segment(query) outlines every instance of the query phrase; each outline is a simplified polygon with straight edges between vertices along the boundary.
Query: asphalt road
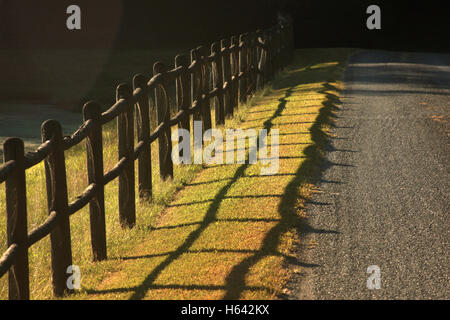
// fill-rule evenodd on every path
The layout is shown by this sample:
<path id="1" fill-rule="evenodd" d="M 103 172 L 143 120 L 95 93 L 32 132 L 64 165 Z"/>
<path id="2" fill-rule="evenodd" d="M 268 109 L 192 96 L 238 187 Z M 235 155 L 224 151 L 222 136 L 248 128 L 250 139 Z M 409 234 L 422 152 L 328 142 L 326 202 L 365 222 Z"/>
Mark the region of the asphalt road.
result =
<path id="1" fill-rule="evenodd" d="M 341 110 L 337 112 L 336 126 L 320 184 L 321 191 L 308 206 L 310 231 L 298 258 L 303 262 L 317 266 L 301 269 L 290 285 L 290 299 L 450 299 L 449 253 L 450 233 L 449 203 L 450 67 L 450 55 L 437 54 L 364 51 L 350 57 L 344 79 L 345 89 L 342 95 Z M 372 265 L 379 266 L 381 289 L 367 289 L 367 268 Z"/>

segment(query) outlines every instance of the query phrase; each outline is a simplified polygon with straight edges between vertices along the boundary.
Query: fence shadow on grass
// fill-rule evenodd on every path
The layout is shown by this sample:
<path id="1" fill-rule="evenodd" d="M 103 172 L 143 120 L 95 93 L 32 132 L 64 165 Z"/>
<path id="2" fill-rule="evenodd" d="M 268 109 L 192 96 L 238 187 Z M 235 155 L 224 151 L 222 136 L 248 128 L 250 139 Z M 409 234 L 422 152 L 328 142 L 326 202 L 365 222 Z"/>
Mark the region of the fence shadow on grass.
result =
<path id="1" fill-rule="evenodd" d="M 271 290 L 263 286 L 252 286 L 246 284 L 246 278 L 253 266 L 267 256 L 280 256 L 288 264 L 309 268 L 317 267 L 318 265 L 305 263 L 294 257 L 280 253 L 278 247 L 282 236 L 292 228 L 297 228 L 301 234 L 314 233 L 338 233 L 337 231 L 317 229 L 310 226 L 305 218 L 300 217 L 297 213 L 298 188 L 306 184 L 315 184 L 320 181 L 322 164 L 324 160 L 323 153 L 329 141 L 329 137 L 325 130 L 326 126 L 332 126 L 334 122 L 336 105 L 340 101 L 337 96 L 328 92 L 330 90 L 338 90 L 331 83 L 325 83 L 317 93 L 325 94 L 326 100 L 322 104 L 317 117 L 307 133 L 311 135 L 312 142 L 304 150 L 304 160 L 294 173 L 274 175 L 278 176 L 293 176 L 284 190 L 278 207 L 279 219 L 269 219 L 276 223 L 266 234 L 258 250 L 249 250 L 207 249 L 195 250 L 191 248 L 195 242 L 210 225 L 217 221 L 238 222 L 246 219 L 218 219 L 217 214 L 221 203 L 226 199 L 235 197 L 227 195 L 234 184 L 241 178 L 255 178 L 259 177 L 245 175 L 248 163 L 240 165 L 231 178 L 215 179 L 204 183 L 192 184 L 192 186 L 223 181 L 228 181 L 216 194 L 213 199 L 206 200 L 210 203 L 202 220 L 183 224 L 149 228 L 153 230 L 168 229 L 175 229 L 193 225 L 197 226 L 174 251 L 147 255 L 123 257 L 120 260 L 132 260 L 166 256 L 167 257 L 153 269 L 138 286 L 115 288 L 101 290 L 89 289 L 85 291 L 89 294 L 102 294 L 127 292 L 132 293 L 129 299 L 143 299 L 149 290 L 156 289 L 211 290 L 225 290 L 223 299 L 239 299 L 244 291 L 250 291 Z M 168 266 L 182 255 L 188 253 L 198 253 L 201 252 L 245 253 L 250 255 L 234 266 L 226 277 L 224 285 L 191 285 L 171 284 L 163 285 L 154 283 L 157 278 Z M 263 127 L 268 130 L 274 127 L 273 120 L 279 117 L 289 101 L 287 99 L 299 83 L 299 79 L 294 75 L 288 78 L 289 87 L 287 87 L 283 98 L 279 99 L 279 103 L 274 113 L 263 123 Z M 186 206 L 194 203 L 183 203 L 176 206 Z M 344 164 L 327 164 L 331 165 L 348 165 Z M 327 202 L 321 205 L 329 205 Z M 254 219 L 260 221 L 265 219 Z"/>
<path id="2" fill-rule="evenodd" d="M 234 267 L 227 277 L 226 282 L 227 291 L 224 297 L 225 300 L 230 300 L 239 299 L 243 291 L 246 290 L 245 280 L 250 268 L 265 257 L 272 254 L 277 251 L 282 235 L 289 231 L 293 226 L 297 226 L 301 234 L 312 233 L 338 233 L 337 231 L 329 230 L 319 230 L 310 226 L 305 218 L 300 218 L 296 212 L 296 202 L 298 198 L 298 188 L 305 184 L 316 184 L 320 175 L 320 165 L 323 161 L 323 151 L 330 141 L 328 135 L 324 130 L 324 125 L 332 126 L 334 122 L 334 116 L 333 112 L 337 109 L 336 105 L 339 101 L 338 96 L 326 92 L 329 90 L 338 90 L 327 82 L 319 92 L 326 94 L 326 101 L 324 101 L 317 117 L 310 129 L 312 144 L 306 147 L 304 153 L 306 157 L 285 189 L 278 208 L 281 218 L 278 224 L 276 225 L 267 233 L 259 250 Z M 318 265 L 312 264 L 298 263 L 295 258 L 291 258 L 284 261 L 289 264 L 298 264 L 304 267 L 317 267 Z M 285 100 L 279 104 L 279 111 L 275 114 L 281 114 L 282 109 L 284 109 L 286 104 Z M 272 116 L 271 120 L 264 123 L 264 127 L 270 129 L 272 126 L 272 120 L 276 118 Z M 286 96 L 287 97 L 291 94 L 288 89 Z"/>

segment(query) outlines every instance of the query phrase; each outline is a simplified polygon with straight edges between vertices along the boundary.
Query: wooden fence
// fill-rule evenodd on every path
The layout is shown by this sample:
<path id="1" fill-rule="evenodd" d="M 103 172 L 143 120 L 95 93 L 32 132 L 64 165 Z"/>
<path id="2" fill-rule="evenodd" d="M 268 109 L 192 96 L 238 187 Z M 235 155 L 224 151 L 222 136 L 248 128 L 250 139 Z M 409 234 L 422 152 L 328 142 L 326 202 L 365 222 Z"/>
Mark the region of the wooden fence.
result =
<path id="1" fill-rule="evenodd" d="M 69 217 L 89 204 L 91 241 L 94 262 L 107 259 L 104 190 L 105 185 L 118 177 L 119 183 L 119 216 L 122 227 L 132 228 L 135 223 L 135 159 L 138 166 L 138 197 L 152 197 L 151 161 L 151 143 L 158 138 L 160 175 L 162 179 L 173 178 L 173 165 L 171 157 L 171 127 L 175 125 L 190 131 L 190 119 L 203 121 L 203 131 L 212 128 L 210 100 L 215 100 L 215 125 L 224 124 L 226 116 L 231 116 L 240 103 L 245 103 L 248 97 L 273 77 L 275 73 L 287 64 L 292 57 L 293 47 L 293 37 L 292 24 L 277 25 L 267 30 L 243 34 L 213 43 L 210 51 L 201 46 L 191 50 L 190 55 L 176 55 L 174 68 L 170 70 L 161 62 L 156 62 L 153 67 L 154 76 L 150 79 L 141 74 L 134 76 L 132 85 L 125 83 L 118 85 L 116 92 L 116 103 L 102 114 L 100 105 L 93 101 L 86 103 L 83 108 L 84 122 L 78 130 L 70 136 L 63 137 L 61 125 L 56 120 L 48 120 L 42 124 L 42 144 L 33 152 L 24 153 L 24 142 L 18 138 L 9 138 L 4 143 L 4 162 L 0 169 L 0 183 L 5 182 L 6 198 L 7 249 L 0 259 L 0 278 L 8 272 L 9 286 L 9 299 L 29 299 L 29 277 L 28 248 L 50 234 L 53 294 L 58 297 L 71 292 L 66 285 L 68 266 L 72 265 L 71 241 Z M 49 215 L 43 224 L 28 233 L 27 226 L 26 185 L 25 171 L 44 160 Z M 88 178 L 88 186 L 74 202 L 68 203 L 67 184 L 64 152 L 83 141 L 86 143 Z M 102 126 L 117 118 L 118 142 L 118 163 L 104 175 L 103 160 Z M 176 93 L 175 101 L 177 113 L 171 118 L 167 87 L 174 84 Z M 153 99 L 157 117 L 157 127 L 150 133 L 150 106 L 149 99 Z M 137 125 L 137 144 L 134 146 L 135 124 Z"/>

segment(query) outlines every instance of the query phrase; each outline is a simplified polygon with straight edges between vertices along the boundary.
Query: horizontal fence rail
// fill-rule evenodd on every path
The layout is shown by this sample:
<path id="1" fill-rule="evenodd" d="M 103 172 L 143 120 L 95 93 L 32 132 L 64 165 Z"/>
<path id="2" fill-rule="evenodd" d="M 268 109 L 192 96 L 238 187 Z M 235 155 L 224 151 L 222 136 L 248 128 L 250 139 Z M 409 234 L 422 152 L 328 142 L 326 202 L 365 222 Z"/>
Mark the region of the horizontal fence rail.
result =
<path id="1" fill-rule="evenodd" d="M 104 188 L 108 183 L 117 178 L 119 182 L 119 221 L 123 228 L 132 228 L 136 223 L 135 194 L 135 161 L 138 167 L 138 197 L 150 200 L 152 196 L 151 163 L 152 142 L 158 139 L 160 178 L 164 180 L 173 178 L 173 165 L 171 157 L 171 127 L 176 125 L 190 131 L 190 119 L 203 121 L 203 131 L 212 128 L 211 109 L 213 104 L 215 112 L 215 126 L 224 124 L 226 118 L 232 116 L 241 103 L 245 103 L 249 97 L 273 78 L 275 74 L 289 62 L 293 53 L 293 23 L 289 21 L 266 30 L 242 34 L 213 43 L 209 48 L 201 46 L 191 50 L 189 56 L 182 54 L 175 56 L 175 67 L 169 70 L 161 61 L 154 64 L 152 77 L 140 74 L 135 75 L 131 84 L 124 83 L 117 86 L 115 104 L 102 113 L 100 105 L 93 100 L 83 106 L 83 124 L 72 135 L 63 137 L 61 125 L 56 120 L 48 120 L 42 124 L 42 143 L 35 151 L 24 153 L 24 142 L 18 138 L 9 138 L 4 143 L 4 162 L 0 167 L 0 183 L 5 182 L 7 249 L 0 258 L 0 278 L 8 272 L 9 290 L 9 299 L 29 299 L 29 275 L 28 248 L 50 234 L 53 295 L 59 297 L 71 292 L 66 286 L 67 269 L 72 263 L 72 258 L 69 217 L 89 204 L 92 255 L 94 262 L 107 259 Z M 49 215 L 41 225 L 31 231 L 27 230 L 26 186 L 25 171 L 44 161 Z M 88 186 L 75 201 L 68 203 L 65 157 L 63 152 L 83 142 L 86 146 Z M 118 144 L 118 161 L 112 169 L 104 174 L 102 127 L 113 120 L 117 120 Z M 150 100 L 156 111 L 157 127 L 150 133 Z M 171 105 L 168 94 L 170 85 L 175 86 L 175 114 L 171 117 Z M 137 145 L 134 144 L 135 125 L 137 134 Z"/>

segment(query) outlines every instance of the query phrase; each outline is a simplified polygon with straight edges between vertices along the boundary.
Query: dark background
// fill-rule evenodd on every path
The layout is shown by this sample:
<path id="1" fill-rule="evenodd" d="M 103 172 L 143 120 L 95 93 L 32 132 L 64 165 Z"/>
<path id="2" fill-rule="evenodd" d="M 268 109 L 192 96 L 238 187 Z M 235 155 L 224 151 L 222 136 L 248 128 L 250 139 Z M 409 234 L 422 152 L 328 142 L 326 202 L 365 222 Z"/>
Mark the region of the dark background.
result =
<path id="1" fill-rule="evenodd" d="M 196 46 L 246 31 L 267 27 L 275 23 L 278 10 L 288 13 L 295 19 L 295 42 L 297 48 L 316 47 L 350 47 L 428 51 L 447 51 L 449 47 L 449 13 L 444 1 L 415 1 L 393 0 L 389 1 L 343 0 L 228 0 L 220 1 L 210 0 L 184 1 L 88 0 L 36 0 L 32 1 L 18 0 L 0 0 L 0 48 L 147 48 Z M 72 4 L 78 4 L 82 10 L 82 31 L 69 31 L 66 27 L 66 7 Z M 371 4 L 378 4 L 381 8 L 382 30 L 367 30 L 366 25 L 366 7 Z"/>

